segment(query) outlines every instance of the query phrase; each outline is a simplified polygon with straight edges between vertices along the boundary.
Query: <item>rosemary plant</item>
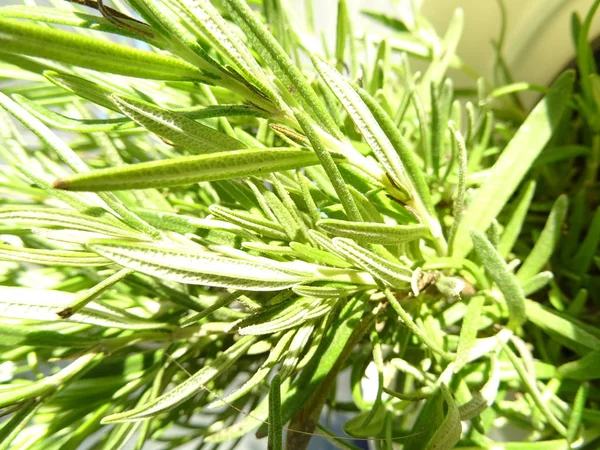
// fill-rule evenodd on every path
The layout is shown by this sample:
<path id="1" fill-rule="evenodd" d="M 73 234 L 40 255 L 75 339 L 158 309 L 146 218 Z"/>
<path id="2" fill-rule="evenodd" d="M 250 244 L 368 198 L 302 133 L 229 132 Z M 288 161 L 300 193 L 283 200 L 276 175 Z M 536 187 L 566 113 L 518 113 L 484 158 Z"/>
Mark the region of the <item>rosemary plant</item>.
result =
<path id="1" fill-rule="evenodd" d="M 0 260 L 0 409 L 5 418 L 0 429 L 0 449 L 145 448 L 151 440 L 170 450 L 191 442 L 195 448 L 222 448 L 260 438 L 271 449 L 304 449 L 315 434 L 349 450 L 365 439 L 375 448 L 414 450 L 464 448 L 524 449 L 597 448 L 599 435 L 600 333 L 588 294 L 599 278 L 593 272 L 600 232 L 600 212 L 589 216 L 600 158 L 598 78 L 586 35 L 598 2 L 585 20 L 573 20 L 580 82 L 567 70 L 548 88 L 480 80 L 455 53 L 463 22 L 457 11 L 444 35 L 438 35 L 417 9 L 404 5 L 397 18 L 367 10 L 368 17 L 394 29 L 391 38 L 360 34 L 350 23 L 347 0 L 339 0 L 335 46 L 318 44 L 307 0 L 308 24 L 300 21 L 284 0 L 181 0 L 73 1 L 50 0 L 52 6 L 16 5 L 0 7 L 0 158 Z M 519 89 L 543 89 L 545 96 L 530 113 L 524 111 L 515 97 Z M 342 434 L 330 430 L 321 415 L 337 411 L 351 414 Z M 458 90 L 446 73 L 452 68 L 473 77 L 473 90 Z M 349 376 L 352 402 L 340 401 L 335 389 L 343 373 Z M 504 426 L 520 432 L 514 442 L 501 442 L 498 433 Z M 414 74 L 409 65 L 415 59 L 427 61 L 427 69 Z M 586 158 L 583 182 L 572 180 Z"/>

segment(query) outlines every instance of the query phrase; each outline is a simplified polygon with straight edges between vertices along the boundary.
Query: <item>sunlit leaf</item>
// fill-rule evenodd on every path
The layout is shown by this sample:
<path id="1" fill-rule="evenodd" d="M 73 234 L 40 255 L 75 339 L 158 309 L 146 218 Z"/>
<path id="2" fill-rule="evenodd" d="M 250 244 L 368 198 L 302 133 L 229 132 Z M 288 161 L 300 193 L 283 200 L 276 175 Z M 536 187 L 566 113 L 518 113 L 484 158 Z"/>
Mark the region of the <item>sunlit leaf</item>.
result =
<path id="1" fill-rule="evenodd" d="M 74 191 L 104 191 L 179 186 L 206 181 L 222 180 L 239 177 L 267 174 L 271 172 L 298 168 L 315 164 L 319 161 L 312 152 L 299 149 L 278 148 L 276 149 L 253 149 L 222 152 L 214 154 L 175 158 L 163 161 L 155 161 L 116 168 L 109 168 L 59 179 L 54 182 L 54 188 Z"/>

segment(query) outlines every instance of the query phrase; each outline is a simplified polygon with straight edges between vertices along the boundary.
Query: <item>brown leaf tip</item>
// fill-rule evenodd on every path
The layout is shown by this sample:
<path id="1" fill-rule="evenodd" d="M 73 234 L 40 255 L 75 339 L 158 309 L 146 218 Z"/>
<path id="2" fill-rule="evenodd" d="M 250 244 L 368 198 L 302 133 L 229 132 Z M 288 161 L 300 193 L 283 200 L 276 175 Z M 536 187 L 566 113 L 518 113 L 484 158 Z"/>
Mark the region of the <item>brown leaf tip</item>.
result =
<path id="1" fill-rule="evenodd" d="M 65 180 L 58 178 L 60 179 L 56 179 L 52 184 L 52 188 L 57 189 L 65 189 L 67 188 L 67 184 Z"/>
<path id="2" fill-rule="evenodd" d="M 67 319 L 73 315 L 74 313 L 74 311 L 69 307 L 65 308 L 65 309 L 58 312 L 57 311 L 57 315 L 63 319 Z"/>

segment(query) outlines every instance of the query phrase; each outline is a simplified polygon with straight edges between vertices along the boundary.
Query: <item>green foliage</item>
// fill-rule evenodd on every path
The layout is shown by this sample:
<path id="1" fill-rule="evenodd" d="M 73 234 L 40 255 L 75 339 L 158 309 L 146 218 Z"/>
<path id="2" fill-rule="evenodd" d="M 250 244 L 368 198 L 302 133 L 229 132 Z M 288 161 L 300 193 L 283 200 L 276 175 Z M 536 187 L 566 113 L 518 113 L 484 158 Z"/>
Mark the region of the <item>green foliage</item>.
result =
<path id="1" fill-rule="evenodd" d="M 0 15 L 0 361 L 0 449 L 141 448 L 151 440 L 170 450 L 189 443 L 201 448 L 229 448 L 232 440 L 265 438 L 268 449 L 304 449 L 315 434 L 342 448 L 356 448 L 351 439 L 373 439 L 377 448 L 413 450 L 464 448 L 525 449 L 592 448 L 598 440 L 600 351 L 598 305 L 600 301 L 600 213 L 597 174 L 600 163 L 600 83 L 587 35 L 598 0 L 584 20 L 572 20 L 579 78 L 570 70 L 560 75 L 530 113 L 514 99 L 527 83 L 494 86 L 474 74 L 455 53 L 462 27 L 462 12 L 455 13 L 445 36 L 440 36 L 410 1 L 395 16 L 368 10 L 362 14 L 392 29 L 390 39 L 356 36 L 349 1 L 339 0 L 335 44 L 321 47 L 284 0 L 128 0 L 109 7 L 102 2 L 51 2 L 54 7 L 3 6 Z M 320 420 L 323 412 L 351 412 L 344 429 L 350 440 L 329 431 Z M 523 429 L 527 442 L 496 442 L 489 436 L 505 423 Z M 477 100 L 455 88 L 447 69 L 459 69 L 472 78 Z M 336 387 L 344 370 L 350 371 L 351 403 L 336 399 Z M 409 61 L 415 58 L 428 62 L 421 75 L 411 73 Z"/>

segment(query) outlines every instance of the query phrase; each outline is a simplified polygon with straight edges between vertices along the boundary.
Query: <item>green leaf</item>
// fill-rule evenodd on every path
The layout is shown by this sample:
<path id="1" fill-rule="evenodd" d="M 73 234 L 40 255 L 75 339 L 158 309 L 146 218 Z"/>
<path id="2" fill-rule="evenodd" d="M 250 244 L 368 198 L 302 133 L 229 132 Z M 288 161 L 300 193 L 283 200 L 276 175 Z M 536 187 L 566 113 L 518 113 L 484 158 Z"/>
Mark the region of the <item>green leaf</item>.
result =
<path id="1" fill-rule="evenodd" d="M 447 412 L 442 422 L 429 441 L 426 448 L 428 450 L 449 450 L 453 449 L 460 439 L 462 430 L 461 426 L 459 409 L 448 389 L 442 385 L 441 390 L 444 400 L 447 405 Z"/>
<path id="2" fill-rule="evenodd" d="M 177 232 L 183 234 L 196 232 L 201 226 L 197 225 L 198 220 L 184 215 L 167 212 L 159 210 L 155 210 L 132 208 L 135 214 L 153 226 L 160 229 Z M 198 221 L 202 222 L 202 218 Z"/>
<path id="3" fill-rule="evenodd" d="M 498 251 L 503 258 L 506 258 L 516 242 L 520 233 L 528 211 L 534 194 L 536 185 L 535 181 L 529 181 L 523 188 L 515 204 L 515 207 L 508 222 L 504 228 L 498 246 Z"/>
<path id="4" fill-rule="evenodd" d="M 0 16 L 8 18 L 19 18 L 76 27 L 121 35 L 149 42 L 156 45 L 152 38 L 132 33 L 123 28 L 112 23 L 104 17 L 82 13 L 78 11 L 71 11 L 50 7 L 36 6 L 34 9 L 28 6 L 14 5 L 4 6 L 0 9 Z M 152 34 L 150 29 L 146 26 L 148 34 Z"/>
<path id="5" fill-rule="evenodd" d="M 193 1 L 189 0 L 176 0 L 193 24 L 198 27 L 218 51 L 236 66 L 237 70 L 241 72 L 244 80 L 254 85 L 271 98 L 279 102 L 278 97 L 270 84 L 266 75 L 249 50 L 233 29 L 208 0 Z"/>
<path id="6" fill-rule="evenodd" d="M 591 149 L 587 147 L 579 145 L 570 145 L 568 146 L 560 146 L 552 148 L 548 148 L 547 151 L 542 152 L 535 162 L 533 167 L 541 167 L 545 166 L 566 160 L 573 159 L 579 157 L 589 157 Z"/>
<path id="7" fill-rule="evenodd" d="M 241 322 L 237 331 L 240 335 L 259 335 L 272 334 L 283 331 L 303 325 L 310 318 L 314 318 L 327 313 L 331 308 L 331 302 L 327 302 L 319 298 L 304 297 L 296 300 L 290 304 L 286 304 L 284 308 L 279 307 L 275 307 L 275 313 L 267 311 L 258 315 L 249 317 Z"/>
<path id="8" fill-rule="evenodd" d="M 378 223 L 362 222 L 353 222 L 334 219 L 322 219 L 316 225 L 323 230 L 336 236 L 352 239 L 358 242 L 364 243 L 396 245 L 431 236 L 430 235 L 428 228 L 423 225 L 390 225 Z"/>
<path id="9" fill-rule="evenodd" d="M 344 107 L 379 161 L 395 184 L 399 187 L 408 190 L 411 185 L 404 167 L 390 140 L 361 97 L 348 80 L 327 63 L 313 55 L 313 63 L 319 74 Z"/>
<path id="10" fill-rule="evenodd" d="M 511 140 L 494 165 L 489 176 L 467 208 L 456 235 L 454 250 L 454 256 L 464 256 L 468 254 L 473 245 L 469 238 L 470 230 L 485 231 L 500 212 L 516 189 L 534 161 L 550 139 L 554 131 L 557 127 L 567 107 L 573 87 L 574 73 L 570 71 L 560 76 L 553 85 L 549 93 L 534 109 Z"/>
<path id="11" fill-rule="evenodd" d="M 101 217 L 97 215 L 86 215 L 74 211 L 62 209 L 32 206 L 8 206 L 0 207 L 0 220 L 4 225 L 8 225 L 29 228 L 39 227 L 50 228 L 58 227 L 73 230 L 78 230 L 87 232 L 104 234 L 112 236 L 134 238 L 143 238 L 144 236 L 137 233 L 125 225 L 120 223 L 112 217 L 105 214 Z"/>
<path id="12" fill-rule="evenodd" d="M 363 9 L 359 12 L 367 17 L 377 22 L 387 26 L 397 31 L 402 32 L 408 31 L 407 27 L 402 21 L 395 17 L 381 12 L 372 10 Z"/>
<path id="13" fill-rule="evenodd" d="M 94 266 L 103 266 L 111 264 L 110 260 L 90 252 L 57 250 L 30 249 L 10 245 L 0 244 L 0 260 L 18 262 L 23 262 L 33 264 L 60 266 L 79 266 L 83 267 Z"/>
<path id="14" fill-rule="evenodd" d="M 583 323 L 566 314 L 559 313 L 530 300 L 526 300 L 527 315 L 530 321 L 543 330 L 552 336 L 559 336 L 573 343 L 588 349 L 596 351 L 600 351 L 600 333 L 593 332 Z"/>
<path id="15" fill-rule="evenodd" d="M 327 175 L 341 202 L 348 217 L 354 221 L 361 221 L 361 216 L 355 202 L 346 185 L 342 176 L 331 155 L 326 149 L 310 121 L 308 117 L 300 111 L 296 110 L 295 115 L 311 144 L 321 163 Z"/>
<path id="16" fill-rule="evenodd" d="M 453 221 L 448 240 L 448 251 L 450 255 L 452 253 L 454 242 L 459 225 L 463 216 L 464 201 L 466 193 L 468 172 L 467 167 L 467 153 L 465 141 L 461 133 L 451 126 L 451 130 L 458 150 L 458 182 L 452 210 Z"/>
<path id="17" fill-rule="evenodd" d="M 583 381 L 596 379 L 600 378 L 600 351 L 594 351 L 587 354 L 578 360 L 563 364 L 557 368 L 557 376 L 561 378 L 573 379 Z"/>
<path id="18" fill-rule="evenodd" d="M 53 391 L 57 389 L 70 380 L 80 375 L 102 359 L 103 355 L 91 352 L 78 357 L 76 360 L 53 375 L 42 378 L 39 380 L 2 389 L 2 395 L 0 398 L 0 407 L 9 405 L 31 398 L 37 397 Z"/>
<path id="19" fill-rule="evenodd" d="M 459 371 L 469 361 L 469 357 L 472 349 L 475 343 L 480 318 L 482 309 L 485 302 L 485 297 L 480 295 L 476 295 L 469 300 L 468 308 L 463 320 L 460 332 L 460 336 L 455 363 L 455 373 Z"/>
<path id="20" fill-rule="evenodd" d="M 412 428 L 411 433 L 413 437 L 405 442 L 405 450 L 420 450 L 425 449 L 432 436 L 442 423 L 443 419 L 443 403 L 444 399 L 439 389 L 435 394 L 426 399 L 422 407 Z"/>
<path id="21" fill-rule="evenodd" d="M 279 374 L 276 374 L 271 381 L 271 385 L 269 393 L 269 419 L 268 442 L 268 446 L 269 450 L 283 450 L 283 427 L 281 409 L 281 395 L 280 391 L 281 385 L 281 379 Z"/>
<path id="22" fill-rule="evenodd" d="M 15 348 L 21 346 L 52 347 L 61 347 L 90 348 L 99 341 L 96 339 L 88 339 L 75 332 L 70 331 L 67 327 L 73 326 L 67 322 L 63 322 L 65 325 L 64 329 L 55 329 L 54 324 L 38 323 L 28 323 L 26 328 L 15 324 L 9 325 L 0 324 L 0 332 L 2 336 L 2 346 L 6 346 Z"/>
<path id="23" fill-rule="evenodd" d="M 256 342 L 256 337 L 252 336 L 247 336 L 242 338 L 189 378 L 158 398 L 136 408 L 125 412 L 113 414 L 106 417 L 102 420 L 103 424 L 137 421 L 151 418 L 156 416 L 161 413 L 169 411 L 189 399 L 205 386 L 204 385 L 217 377 L 230 367 L 240 358 L 245 355 L 246 351 Z"/>
<path id="24" fill-rule="evenodd" d="M 589 268 L 593 260 L 595 254 L 600 243 L 600 208 L 597 208 L 594 213 L 592 220 L 586 235 L 572 259 L 571 270 L 578 274 L 584 274 Z"/>
<path id="25" fill-rule="evenodd" d="M 442 149 L 445 139 L 445 134 L 447 129 L 450 110 L 452 105 L 453 87 L 452 80 L 448 79 L 441 84 L 440 93 L 438 94 L 435 84 L 431 83 L 431 125 L 432 129 L 431 138 L 432 167 L 435 175 L 439 177 L 440 160 Z"/>
<path id="26" fill-rule="evenodd" d="M 382 215 L 377 208 L 372 202 L 372 200 L 368 198 L 364 195 L 361 192 L 351 185 L 348 185 L 348 188 L 357 206 L 363 221 L 372 222 L 384 223 L 385 221 Z"/>
<path id="27" fill-rule="evenodd" d="M 154 161 L 116 168 L 109 168 L 70 176 L 55 181 L 52 187 L 73 191 L 101 191 L 139 189 L 178 186 L 207 181 L 222 180 L 244 176 L 265 175 L 271 172 L 286 170 L 317 164 L 319 159 L 313 153 L 302 149 L 284 148 L 260 148 L 256 149 L 239 150 L 187 157 L 180 157 L 162 161 Z"/>
<path id="28" fill-rule="evenodd" d="M 545 287 L 554 277 L 553 273 L 549 271 L 544 271 L 546 272 L 541 272 L 528 279 L 527 281 L 520 283 L 522 287 L 524 295 L 527 297 Z"/>
<path id="29" fill-rule="evenodd" d="M 353 266 L 343 259 L 327 251 L 320 250 L 320 249 L 296 242 L 290 242 L 290 247 L 310 262 L 336 267 L 348 268 Z"/>
<path id="30" fill-rule="evenodd" d="M 589 77 L 590 74 L 596 73 L 595 61 L 589 39 L 589 34 L 593 19 L 600 5 L 600 1 L 595 1 L 588 11 L 584 20 L 579 29 L 579 33 L 577 37 L 576 46 L 577 64 L 581 79 L 582 89 L 588 101 L 592 101 L 593 95 Z"/>
<path id="31" fill-rule="evenodd" d="M 116 89 L 111 89 L 99 84 L 80 77 L 65 73 L 47 70 L 43 73 L 45 77 L 54 84 L 64 89 L 92 102 L 114 111 L 119 112 L 118 108 L 110 101 L 110 96 L 118 91 Z M 24 107 L 28 106 L 25 103 Z M 33 114 L 35 112 L 29 111 Z"/>
<path id="32" fill-rule="evenodd" d="M 102 119 L 92 119 L 86 120 L 70 118 L 41 106 L 25 97 L 18 94 L 14 94 L 13 99 L 31 114 L 48 126 L 62 130 L 85 133 L 98 132 L 114 132 L 125 131 L 139 128 L 137 124 L 128 118 Z"/>
<path id="33" fill-rule="evenodd" d="M 94 70 L 141 78 L 165 80 L 187 80 L 208 81 L 201 71 L 181 60 L 161 54 L 148 52 L 115 44 L 111 42 L 47 27 L 9 19 L 0 19 L 0 46 L 4 52 L 39 57 Z M 47 44 L 52 41 L 52 45 Z"/>
<path id="34" fill-rule="evenodd" d="M 296 332 L 296 330 L 290 330 L 277 340 L 277 344 L 269 353 L 269 355 L 265 361 L 258 370 L 256 370 L 250 379 L 237 389 L 223 398 L 215 400 L 216 401 L 206 406 L 209 409 L 229 404 L 242 397 L 248 393 L 262 382 L 267 376 L 273 367 L 275 367 L 278 363 L 286 350 L 292 338 Z"/>
<path id="35" fill-rule="evenodd" d="M 535 405 L 546 418 L 551 426 L 562 436 L 566 436 L 566 429 L 562 423 L 555 417 L 546 401 L 545 402 L 535 383 L 535 379 L 532 378 L 525 367 L 523 362 L 517 356 L 505 343 L 500 341 L 500 342 L 510 361 L 517 372 L 522 382 L 532 398 Z"/>
<path id="36" fill-rule="evenodd" d="M 100 296 L 109 289 L 132 273 L 132 271 L 128 269 L 121 269 L 86 291 L 78 295 L 75 301 L 70 305 L 59 313 L 59 316 L 63 318 L 67 318 L 81 310 L 88 304 Z"/>
<path id="37" fill-rule="evenodd" d="M 567 431 L 567 441 L 570 443 L 574 442 L 578 434 L 582 419 L 583 413 L 589 392 L 589 383 L 582 383 L 578 388 L 572 408 Z"/>
<path id="38" fill-rule="evenodd" d="M 24 320 L 35 320 L 53 322 L 61 320 L 59 313 L 72 304 L 77 300 L 77 294 L 56 290 L 6 286 L 0 286 L 0 316 Z M 68 318 L 69 321 L 123 329 L 156 329 L 162 326 L 158 323 L 144 320 L 131 314 L 122 315 L 98 303 L 94 303 Z"/>
<path id="39" fill-rule="evenodd" d="M 115 105 L 126 115 L 146 129 L 172 142 L 176 145 L 180 145 L 197 154 L 243 149 L 247 146 L 236 139 L 186 117 L 182 114 L 174 112 L 140 101 L 113 94 L 111 98 Z"/>
<path id="40" fill-rule="evenodd" d="M 290 240 L 303 240 L 303 228 L 300 224 L 299 216 L 296 214 L 296 210 L 293 205 L 293 201 L 288 202 L 287 208 L 276 194 L 260 185 L 259 189 L 262 191 L 262 195 L 268 208 L 284 230 Z M 276 182 L 275 182 L 272 184 L 281 184 Z"/>
<path id="41" fill-rule="evenodd" d="M 264 263 L 240 260 L 223 256 L 219 254 L 203 250 L 194 250 L 166 244 L 145 244 L 122 240 L 100 239 L 91 241 L 88 245 L 90 249 L 120 265 L 142 273 L 160 278 L 183 283 L 248 290 L 278 290 L 287 288 L 310 279 L 310 274 L 298 275 L 297 273 L 287 272 Z"/>
<path id="42" fill-rule="evenodd" d="M 441 43 L 443 54 L 439 57 L 434 59 L 420 81 L 422 88 L 422 93 L 414 98 L 421 97 L 427 103 L 427 96 L 430 83 L 433 83 L 437 85 L 441 83 L 452 61 L 456 56 L 455 53 L 462 34 L 464 22 L 464 14 L 462 9 L 458 8 L 454 12 L 451 18 L 445 35 Z"/>
<path id="43" fill-rule="evenodd" d="M 292 287 L 292 290 L 300 296 L 304 296 L 318 298 L 342 298 L 354 294 L 357 290 L 354 286 L 350 285 L 334 285 L 317 286 L 303 285 Z"/>
<path id="44" fill-rule="evenodd" d="M 249 6 L 243 0 L 223 0 L 224 4 L 234 20 L 246 34 L 254 47 L 268 65 L 276 74 L 286 88 L 311 116 L 330 133 L 336 136 L 340 136 L 339 130 L 321 100 L 316 94 L 302 73 L 300 69 L 288 56 L 272 34 L 270 34 Z"/>
<path id="45" fill-rule="evenodd" d="M 344 432 L 353 437 L 368 438 L 380 435 L 380 434 L 384 427 L 387 414 L 386 407 L 381 403 L 374 405 L 374 410 L 366 411 L 359 414 L 347 421 L 344 425 Z M 372 419 L 368 421 L 368 423 L 365 427 L 365 420 L 368 419 L 371 414 L 373 414 Z"/>
<path id="46" fill-rule="evenodd" d="M 486 401 L 478 390 L 473 393 L 472 399 L 459 407 L 459 413 L 461 421 L 471 420 L 480 415 L 488 406 Z"/>
<path id="47" fill-rule="evenodd" d="M 481 260 L 486 270 L 490 276 L 498 286 L 503 295 L 508 307 L 509 315 L 509 327 L 517 327 L 523 324 L 527 320 L 527 316 L 525 306 L 525 298 L 522 289 L 515 276 L 509 271 L 507 266 L 500 255 L 483 233 L 473 230 L 471 233 L 471 238 L 477 254 Z"/>
<path id="48" fill-rule="evenodd" d="M 34 416 L 42 404 L 40 401 L 27 401 L 22 403 L 19 409 L 9 420 L 5 421 L 0 431 L 0 450 L 8 450 L 11 444 L 19 435 Z"/>
<path id="49" fill-rule="evenodd" d="M 553 252 L 562 234 L 562 228 L 566 216 L 568 205 L 568 197 L 562 194 L 555 203 L 551 211 L 545 226 L 540 235 L 533 248 L 516 274 L 517 280 L 522 283 L 535 275 L 542 269 L 549 259 Z"/>
<path id="50" fill-rule="evenodd" d="M 243 210 L 233 210 L 220 205 L 210 205 L 209 210 L 215 216 L 240 227 L 241 229 L 255 232 L 267 237 L 284 241 L 289 239 L 284 229 L 280 224 Z"/>
<path id="51" fill-rule="evenodd" d="M 359 295 L 348 301 L 340 312 L 332 321 L 319 345 L 317 350 L 301 373 L 297 381 L 288 393 L 284 397 L 282 404 L 283 422 L 287 422 L 304 404 L 307 398 L 311 396 L 330 372 L 341 355 L 356 326 L 357 321 L 362 317 L 364 309 L 364 302 Z"/>
<path id="52" fill-rule="evenodd" d="M 336 39 L 335 54 L 337 63 L 336 65 L 338 70 L 342 70 L 344 64 L 346 44 L 349 38 L 351 40 L 355 38 L 349 34 L 349 23 L 350 19 L 346 0 L 338 0 L 337 10 L 336 33 Z"/>

